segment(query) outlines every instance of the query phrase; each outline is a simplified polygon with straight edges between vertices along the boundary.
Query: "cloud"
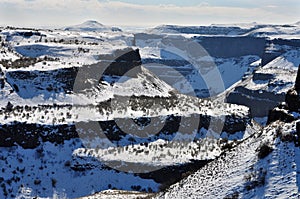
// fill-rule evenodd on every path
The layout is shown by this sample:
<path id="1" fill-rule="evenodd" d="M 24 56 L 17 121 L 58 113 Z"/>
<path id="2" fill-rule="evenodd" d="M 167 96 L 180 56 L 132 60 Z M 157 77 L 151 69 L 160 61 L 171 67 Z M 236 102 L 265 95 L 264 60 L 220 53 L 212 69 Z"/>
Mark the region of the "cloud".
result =
<path id="1" fill-rule="evenodd" d="M 104 24 L 125 25 L 135 25 L 152 26 L 162 24 L 175 24 L 196 25 L 216 23 L 256 22 L 263 23 L 291 23 L 300 19 L 299 14 L 295 10 L 300 7 L 295 6 L 285 7 L 267 2 L 269 0 L 262 0 L 264 6 L 258 6 L 240 7 L 213 5 L 208 4 L 204 2 L 193 6 L 182 6 L 165 4 L 149 5 L 126 3 L 118 1 L 100 0 L 54 0 L 50 1 L 46 0 L 0 0 L 0 24 L 24 26 L 49 25 L 58 27 L 71 24 L 77 24 L 89 19 L 95 19 Z M 277 7 L 271 7 L 267 5 L 277 6 Z"/>

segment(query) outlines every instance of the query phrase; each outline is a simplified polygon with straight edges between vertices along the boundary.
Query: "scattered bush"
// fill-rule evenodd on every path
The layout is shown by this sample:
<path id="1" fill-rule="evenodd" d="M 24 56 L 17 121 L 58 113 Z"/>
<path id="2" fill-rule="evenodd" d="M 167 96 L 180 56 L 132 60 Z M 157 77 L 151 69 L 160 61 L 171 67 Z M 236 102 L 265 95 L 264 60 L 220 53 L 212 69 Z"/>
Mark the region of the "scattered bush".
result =
<path id="1" fill-rule="evenodd" d="M 244 177 L 246 181 L 245 186 L 245 187 L 247 191 L 254 189 L 254 188 L 259 187 L 265 185 L 265 179 L 267 172 L 268 171 L 266 171 L 261 168 L 259 171 L 250 173 L 250 174 Z"/>
<path id="2" fill-rule="evenodd" d="M 226 199 L 238 199 L 239 197 L 239 193 L 237 192 L 235 192 L 223 198 Z"/>
<path id="3" fill-rule="evenodd" d="M 71 162 L 69 160 L 65 162 L 64 166 L 66 167 L 70 167 L 71 166 Z"/>
<path id="4" fill-rule="evenodd" d="M 131 188 L 133 191 L 140 191 L 141 190 L 141 186 L 140 185 L 134 186 L 136 185 L 132 185 Z"/>
<path id="5" fill-rule="evenodd" d="M 51 179 L 52 187 L 56 187 L 57 180 L 53 178 Z"/>
<path id="6" fill-rule="evenodd" d="M 289 133 L 283 133 L 280 138 L 283 142 L 292 142 L 296 141 L 296 138 L 293 134 Z"/>
<path id="7" fill-rule="evenodd" d="M 37 179 L 35 179 L 34 182 L 35 185 L 39 185 L 41 182 L 41 180 Z"/>
<path id="8" fill-rule="evenodd" d="M 273 150 L 273 149 L 268 142 L 264 142 L 261 146 L 259 146 L 257 150 L 258 152 L 257 156 L 258 156 L 259 159 L 262 159 L 268 156 Z"/>

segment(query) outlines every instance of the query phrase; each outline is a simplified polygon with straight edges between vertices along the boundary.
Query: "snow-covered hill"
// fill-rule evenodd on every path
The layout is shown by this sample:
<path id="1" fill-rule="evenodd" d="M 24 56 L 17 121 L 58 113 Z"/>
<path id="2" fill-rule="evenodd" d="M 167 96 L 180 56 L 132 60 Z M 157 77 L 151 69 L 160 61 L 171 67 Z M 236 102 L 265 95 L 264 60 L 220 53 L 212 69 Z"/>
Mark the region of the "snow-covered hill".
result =
<path id="1" fill-rule="evenodd" d="M 118 32 L 122 31 L 121 29 L 116 27 L 112 27 L 106 26 L 98 22 L 93 20 L 90 20 L 78 25 L 71 26 L 64 28 L 64 30 L 71 31 L 76 31 L 80 32 L 85 31 L 104 32 Z"/>

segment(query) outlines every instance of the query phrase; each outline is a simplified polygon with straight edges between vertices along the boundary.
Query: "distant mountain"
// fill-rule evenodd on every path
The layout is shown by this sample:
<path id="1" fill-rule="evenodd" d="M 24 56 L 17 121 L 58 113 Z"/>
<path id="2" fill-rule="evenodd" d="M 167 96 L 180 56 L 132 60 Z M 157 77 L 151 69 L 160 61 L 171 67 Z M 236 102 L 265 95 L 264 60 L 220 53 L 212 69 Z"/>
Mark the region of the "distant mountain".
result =
<path id="1" fill-rule="evenodd" d="M 93 20 L 90 20 L 78 25 L 71 26 L 64 28 L 64 30 L 73 31 L 88 31 L 105 32 L 121 32 L 122 30 L 120 28 L 107 26 L 102 24 L 98 22 Z"/>

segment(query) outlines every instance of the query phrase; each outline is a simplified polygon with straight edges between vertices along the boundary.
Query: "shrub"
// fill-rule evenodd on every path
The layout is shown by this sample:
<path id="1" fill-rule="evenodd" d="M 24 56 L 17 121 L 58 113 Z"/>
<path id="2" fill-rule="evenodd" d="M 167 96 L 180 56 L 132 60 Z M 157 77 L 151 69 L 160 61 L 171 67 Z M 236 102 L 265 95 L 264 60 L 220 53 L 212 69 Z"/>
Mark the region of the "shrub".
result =
<path id="1" fill-rule="evenodd" d="M 52 187 L 56 187 L 57 180 L 53 178 L 51 179 Z"/>
<path id="2" fill-rule="evenodd" d="M 70 167 L 71 165 L 71 160 L 70 162 L 69 160 L 65 162 L 64 166 L 66 167 Z"/>
<path id="3" fill-rule="evenodd" d="M 283 142 L 292 142 L 296 141 L 296 139 L 294 135 L 290 133 L 283 133 L 280 138 Z"/>
<path id="4" fill-rule="evenodd" d="M 246 179 L 245 187 L 247 191 L 254 189 L 254 188 L 264 186 L 265 184 L 266 177 L 267 171 L 260 168 L 260 170 L 256 172 L 253 172 L 244 177 L 245 181 Z"/>
<path id="5" fill-rule="evenodd" d="M 41 182 L 41 180 L 37 179 L 35 179 L 34 182 L 35 185 L 39 185 Z"/>
<path id="6" fill-rule="evenodd" d="M 141 186 L 139 185 L 134 186 L 136 185 L 132 185 L 131 188 L 133 191 L 140 191 L 141 190 Z"/>
<path id="7" fill-rule="evenodd" d="M 257 150 L 258 151 L 258 155 L 257 153 L 259 159 L 262 159 L 268 156 L 273 150 L 273 149 L 271 146 L 270 147 L 268 142 L 264 142 Z"/>
<path id="8" fill-rule="evenodd" d="M 239 197 L 239 193 L 238 192 L 234 192 L 234 193 L 229 195 L 223 198 L 226 199 L 238 199 Z"/>

